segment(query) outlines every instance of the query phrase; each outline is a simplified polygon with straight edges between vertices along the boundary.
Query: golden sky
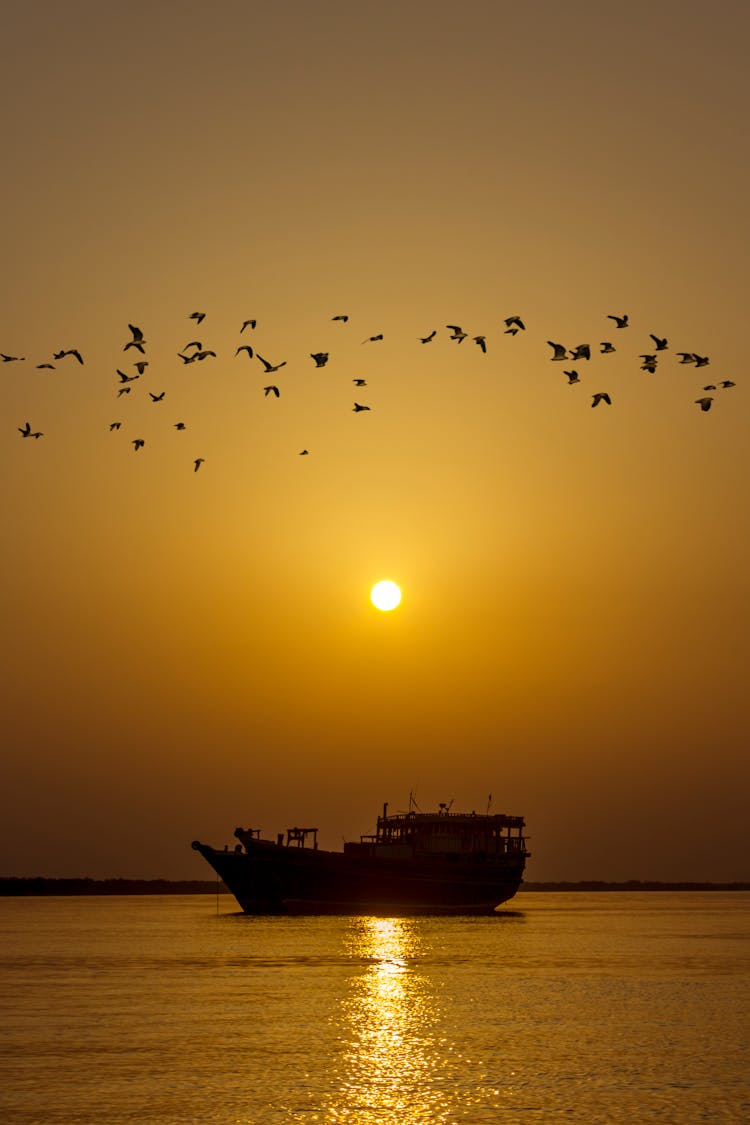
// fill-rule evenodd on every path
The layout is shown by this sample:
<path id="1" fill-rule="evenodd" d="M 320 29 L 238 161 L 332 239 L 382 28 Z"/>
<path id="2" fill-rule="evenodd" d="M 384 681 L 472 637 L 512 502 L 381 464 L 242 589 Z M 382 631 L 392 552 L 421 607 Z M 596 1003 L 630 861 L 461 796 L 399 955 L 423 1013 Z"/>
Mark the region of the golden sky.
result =
<path id="1" fill-rule="evenodd" d="M 23 359 L 1 364 L 3 725 L 2 874 L 207 877 L 189 841 L 225 842 L 239 823 L 273 834 L 293 823 L 317 824 L 327 847 L 371 830 L 381 804 L 485 808 L 527 817 L 533 879 L 748 879 L 750 872 L 747 820 L 750 626 L 750 398 L 746 359 L 749 6 L 740 2 L 410 2 L 54 3 L 3 4 L 1 353 Z M 129 323 L 143 329 L 148 366 L 123 397 L 116 369 L 135 374 Z M 367 600 L 372 583 L 387 576 L 401 584 L 403 603 L 382 615 Z M 592 345 L 590 361 L 554 363 L 548 341 Z M 653 374 L 640 369 L 653 333 L 669 340 Z M 194 339 L 217 355 L 185 365 L 176 353 Z M 269 377 L 239 343 L 284 366 Z M 84 364 L 70 355 L 41 370 L 56 351 L 78 348 Z M 710 357 L 706 367 L 679 363 L 680 352 Z M 505 334 L 508 316 L 521 315 L 526 331 Z M 461 325 L 468 337 L 459 344 L 445 325 Z"/>

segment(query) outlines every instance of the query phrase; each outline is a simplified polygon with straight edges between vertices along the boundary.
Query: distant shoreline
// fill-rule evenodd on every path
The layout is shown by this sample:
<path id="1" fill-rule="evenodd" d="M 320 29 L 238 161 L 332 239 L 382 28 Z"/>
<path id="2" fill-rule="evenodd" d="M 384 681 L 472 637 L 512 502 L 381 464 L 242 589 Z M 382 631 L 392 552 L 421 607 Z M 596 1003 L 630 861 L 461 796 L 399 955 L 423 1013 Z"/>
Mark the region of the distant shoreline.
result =
<path id="1" fill-rule="evenodd" d="M 225 885 L 214 880 L 184 880 L 112 878 L 98 879 L 85 877 L 71 878 L 29 877 L 0 877 L 0 896 L 111 895 L 127 895 L 206 894 L 229 893 Z"/>
<path id="2" fill-rule="evenodd" d="M 592 892 L 603 891 L 643 892 L 660 891 L 750 891 L 750 882 L 736 882 L 724 883 L 683 881 L 679 882 L 631 880 L 620 882 L 612 882 L 592 880 L 581 881 L 541 882 L 525 881 L 519 890 L 523 891 Z"/>
<path id="3" fill-rule="evenodd" d="M 114 895 L 230 894 L 225 885 L 214 880 L 182 880 L 113 878 L 109 879 L 30 877 L 0 877 L 0 896 L 79 896 Z M 581 881 L 541 882 L 531 881 L 522 883 L 521 891 L 574 893 L 579 892 L 738 891 L 750 891 L 750 882 L 735 882 L 727 883 L 646 881 L 634 880 L 615 882 L 585 880 Z"/>

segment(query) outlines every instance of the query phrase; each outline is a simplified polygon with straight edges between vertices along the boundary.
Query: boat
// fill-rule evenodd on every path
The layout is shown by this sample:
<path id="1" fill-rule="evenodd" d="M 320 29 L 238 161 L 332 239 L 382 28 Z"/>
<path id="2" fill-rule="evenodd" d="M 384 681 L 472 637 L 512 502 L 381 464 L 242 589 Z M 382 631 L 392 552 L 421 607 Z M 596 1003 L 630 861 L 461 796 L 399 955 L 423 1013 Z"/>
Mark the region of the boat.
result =
<path id="1" fill-rule="evenodd" d="M 318 828 L 292 826 L 272 839 L 262 838 L 260 828 L 237 828 L 234 833 L 238 843 L 218 849 L 196 840 L 191 845 L 214 869 L 246 914 L 279 914 L 476 915 L 491 914 L 514 895 L 521 884 L 527 856 L 524 817 L 493 813 L 455 813 L 443 802 L 434 814 L 411 810 L 390 815 L 385 803 L 374 833 L 343 844 L 343 852 L 318 848 Z"/>

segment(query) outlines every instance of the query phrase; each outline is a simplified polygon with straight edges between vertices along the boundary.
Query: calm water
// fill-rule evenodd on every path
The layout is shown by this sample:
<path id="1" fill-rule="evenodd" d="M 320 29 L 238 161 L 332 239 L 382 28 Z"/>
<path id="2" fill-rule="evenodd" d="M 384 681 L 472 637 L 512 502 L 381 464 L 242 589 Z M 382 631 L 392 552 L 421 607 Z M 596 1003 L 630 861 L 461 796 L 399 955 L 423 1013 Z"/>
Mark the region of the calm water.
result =
<path id="1" fill-rule="evenodd" d="M 674 1123 L 750 1121 L 750 893 L 543 894 L 519 894 L 501 917 L 486 919 L 257 919 L 233 913 L 234 900 L 204 896 L 0 899 L 0 1121 L 14 1123 L 161 1123 L 403 1125 L 455 1123 L 572 1122 Z"/>

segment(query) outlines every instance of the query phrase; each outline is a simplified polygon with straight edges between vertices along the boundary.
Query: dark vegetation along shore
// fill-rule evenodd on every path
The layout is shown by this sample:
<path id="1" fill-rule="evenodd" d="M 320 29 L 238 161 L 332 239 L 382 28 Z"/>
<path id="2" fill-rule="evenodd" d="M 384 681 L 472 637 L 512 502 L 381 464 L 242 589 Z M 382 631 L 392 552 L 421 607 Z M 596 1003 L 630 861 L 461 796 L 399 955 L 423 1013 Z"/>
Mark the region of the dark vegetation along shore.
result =
<path id="1" fill-rule="evenodd" d="M 195 880 L 177 881 L 162 879 L 147 880 L 122 878 L 96 879 L 86 877 L 72 878 L 24 877 L 0 877 L 0 895 L 7 896 L 76 895 L 148 895 L 217 893 L 217 888 L 217 880 Z M 218 888 L 221 893 L 229 893 L 221 882 Z"/>
<path id="2" fill-rule="evenodd" d="M 229 893 L 225 885 L 214 880 L 187 880 L 179 881 L 160 879 L 147 880 L 119 878 L 110 879 L 27 877 L 0 877 L 0 896 L 125 895 L 206 894 Z M 631 880 L 623 882 L 589 881 L 567 882 L 524 882 L 522 891 L 581 892 L 614 891 L 636 892 L 661 891 L 750 891 L 750 882 L 716 883 L 694 882 L 664 882 Z"/>
<path id="3" fill-rule="evenodd" d="M 676 882 L 632 880 L 621 882 L 610 882 L 593 880 L 585 881 L 547 882 L 524 881 L 521 890 L 530 891 L 585 892 L 610 891 L 640 892 L 663 891 L 750 891 L 750 882 L 715 883 L 711 882 Z"/>

